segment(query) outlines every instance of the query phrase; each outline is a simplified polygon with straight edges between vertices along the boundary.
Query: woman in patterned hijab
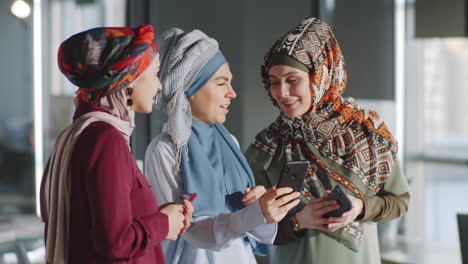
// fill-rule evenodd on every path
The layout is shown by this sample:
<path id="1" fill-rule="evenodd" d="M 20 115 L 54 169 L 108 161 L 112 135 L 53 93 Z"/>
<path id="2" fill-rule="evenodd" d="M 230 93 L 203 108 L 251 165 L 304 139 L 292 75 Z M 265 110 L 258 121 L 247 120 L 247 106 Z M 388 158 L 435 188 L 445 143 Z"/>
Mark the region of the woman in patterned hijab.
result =
<path id="1" fill-rule="evenodd" d="M 129 139 L 134 127 L 134 112 L 150 113 L 155 97 L 161 86 L 157 74 L 159 70 L 159 52 L 154 40 L 153 26 L 145 25 L 138 28 L 95 28 L 76 34 L 62 43 L 58 55 L 58 61 L 61 71 L 71 82 L 79 87 L 75 101 L 77 107 L 72 123 L 59 135 L 48 160 L 41 184 L 41 215 L 46 225 L 46 262 L 55 264 L 74 263 L 165 263 L 160 243 L 164 239 L 176 239 L 178 234 L 188 227 L 193 209 L 190 203 L 179 205 L 172 204 L 159 208 L 150 185 L 139 169 L 130 151 Z"/>
<path id="2" fill-rule="evenodd" d="M 269 187 L 278 183 L 280 173 L 286 162 L 294 160 L 308 160 L 310 164 L 302 193 L 300 206 L 280 223 L 275 243 L 279 245 L 277 252 L 278 263 L 380 263 L 376 222 L 389 220 L 400 216 L 407 211 L 409 198 L 407 181 L 398 165 L 397 154 L 397 144 L 387 126 L 374 111 L 364 109 L 355 103 L 352 98 L 346 99 L 341 96 L 346 86 L 346 71 L 343 56 L 329 25 L 315 18 L 308 18 L 278 40 L 267 53 L 261 69 L 263 83 L 274 104 L 282 110 L 279 117 L 269 126 L 258 134 L 246 152 L 247 158 L 254 172 L 257 183 Z M 340 186 L 352 202 L 352 209 L 338 217 L 325 218 L 325 214 L 339 208 L 337 202 L 324 200 L 334 186 Z"/>

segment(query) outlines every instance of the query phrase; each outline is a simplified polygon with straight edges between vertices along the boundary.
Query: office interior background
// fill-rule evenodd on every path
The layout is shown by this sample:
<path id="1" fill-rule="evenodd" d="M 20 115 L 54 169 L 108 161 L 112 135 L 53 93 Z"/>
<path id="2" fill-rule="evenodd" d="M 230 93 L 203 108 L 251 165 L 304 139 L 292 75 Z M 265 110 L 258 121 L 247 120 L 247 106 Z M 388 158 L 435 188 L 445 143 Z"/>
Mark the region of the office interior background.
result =
<path id="1" fill-rule="evenodd" d="M 74 108 L 72 100 L 76 88 L 64 78 L 57 67 L 56 56 L 59 43 L 73 34 L 93 27 L 108 26 L 136 26 L 148 23 L 154 26 L 158 35 L 168 28 L 178 27 L 184 30 L 200 29 L 219 41 L 221 49 L 228 60 L 234 76 L 233 86 L 239 96 L 233 102 L 226 126 L 239 140 L 242 150 L 246 148 L 257 132 L 267 126 L 277 115 L 278 109 L 273 107 L 261 84 L 260 67 L 265 53 L 275 40 L 305 17 L 315 16 L 327 22 L 332 26 L 344 55 L 348 72 L 348 83 L 345 95 L 354 97 L 358 103 L 377 111 L 388 124 L 399 142 L 399 157 L 410 183 L 411 200 L 408 214 L 400 219 L 379 224 L 380 242 L 383 263 L 463 263 L 457 214 L 468 214 L 467 194 L 468 186 L 468 116 L 466 111 L 468 67 L 468 1 L 460 0 L 230 0 L 0 0 L 0 56 L 1 60 L 0 117 L 0 263 L 44 263 L 43 226 L 38 217 L 38 190 L 43 167 L 55 139 L 60 131 L 70 123 Z M 144 160 L 144 152 L 149 141 L 160 133 L 165 118 L 164 114 L 155 110 L 151 115 L 137 115 L 137 128 L 132 138 L 132 152 L 138 160 Z M 259 263 L 276 263 L 272 256 L 259 259 Z"/>

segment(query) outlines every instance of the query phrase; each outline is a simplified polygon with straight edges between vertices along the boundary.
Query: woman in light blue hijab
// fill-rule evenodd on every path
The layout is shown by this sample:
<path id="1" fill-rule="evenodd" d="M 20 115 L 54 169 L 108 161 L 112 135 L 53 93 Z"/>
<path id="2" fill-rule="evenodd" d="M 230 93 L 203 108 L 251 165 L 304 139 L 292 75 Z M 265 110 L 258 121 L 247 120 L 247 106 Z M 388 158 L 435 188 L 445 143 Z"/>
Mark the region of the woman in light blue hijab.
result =
<path id="1" fill-rule="evenodd" d="M 153 140 L 147 150 L 145 161 L 145 173 L 151 180 L 159 183 L 153 185 L 158 199 L 161 203 L 173 201 L 185 193 L 198 193 L 198 198 L 192 202 L 195 210 L 191 227 L 176 241 L 167 241 L 162 244 L 167 263 L 256 263 L 254 253 L 266 254 L 268 250 L 267 244 L 272 244 L 277 232 L 277 223 L 294 207 L 298 204 L 298 193 L 289 188 L 274 188 L 267 190 L 262 186 L 256 186 L 252 172 L 235 139 L 222 124 L 225 122 L 231 101 L 237 96 L 231 85 L 232 76 L 227 61 L 219 50 L 217 42 L 198 30 L 186 33 L 178 29 L 172 29 L 162 34 L 160 44 L 161 64 L 160 77 L 163 88 L 158 99 L 157 106 L 168 113 L 168 121 L 162 134 Z"/>

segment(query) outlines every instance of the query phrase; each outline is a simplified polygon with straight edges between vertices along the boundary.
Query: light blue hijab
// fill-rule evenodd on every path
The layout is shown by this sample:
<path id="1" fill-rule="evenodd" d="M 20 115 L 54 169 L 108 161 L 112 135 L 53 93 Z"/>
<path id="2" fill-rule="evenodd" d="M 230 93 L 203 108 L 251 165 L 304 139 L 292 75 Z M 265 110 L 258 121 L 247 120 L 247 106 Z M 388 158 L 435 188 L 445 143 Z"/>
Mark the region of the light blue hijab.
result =
<path id="1" fill-rule="evenodd" d="M 184 183 L 184 188 L 186 193 L 197 193 L 198 197 L 193 203 L 196 215 L 210 216 L 214 217 L 223 212 L 231 213 L 244 207 L 241 201 L 246 187 L 254 188 L 255 184 L 253 174 L 244 156 L 228 131 L 222 124 L 206 124 L 192 119 L 191 134 L 187 144 L 183 146 L 182 150 L 181 165 L 181 170 Z M 185 93 L 188 100 L 195 94 L 206 84 L 222 65 L 228 64 L 221 52 L 217 52 L 215 56 L 204 66 Z"/>
<path id="2" fill-rule="evenodd" d="M 193 203 L 195 210 L 194 214 L 198 215 L 215 217 L 223 212 L 230 213 L 238 210 L 244 207 L 241 201 L 246 187 L 251 188 L 255 186 L 254 178 L 251 170 L 245 158 L 234 141 L 231 135 L 222 124 L 205 124 L 192 119 L 192 133 L 187 144 L 184 148 L 182 156 L 181 165 L 185 191 L 187 193 L 197 193 L 198 197 Z"/>
<path id="3" fill-rule="evenodd" d="M 160 78 L 164 88 L 158 95 L 158 105 L 160 109 L 168 113 L 168 132 L 177 149 L 177 155 L 176 159 L 180 166 L 185 193 L 197 193 L 198 197 L 192 203 L 195 209 L 194 215 L 215 217 L 222 213 L 232 213 L 244 207 L 241 201 L 245 188 L 255 186 L 253 174 L 243 154 L 231 135 L 222 124 L 205 124 L 192 119 L 191 109 L 188 100 L 194 95 L 212 78 L 222 65 L 227 64 L 226 60 L 219 50 L 217 42 L 198 30 L 187 33 L 179 29 L 170 29 L 161 36 L 160 45 L 161 63 Z M 256 242 L 252 239 L 248 238 L 255 254 L 265 254 L 268 250 L 267 246 Z"/>
<path id="4" fill-rule="evenodd" d="M 198 197 L 192 203 L 195 209 L 194 215 L 215 217 L 221 213 L 232 213 L 245 207 L 241 201 L 246 187 L 253 188 L 255 184 L 253 173 L 245 157 L 227 129 L 221 124 L 206 124 L 192 119 L 191 133 L 187 144 L 182 147 L 181 167 L 185 193 L 197 193 Z M 226 61 L 219 51 L 205 66 L 185 93 L 188 99 L 201 89 Z M 259 255 L 266 255 L 269 249 L 267 245 L 259 243 L 252 239 L 247 237 L 255 253 Z"/>

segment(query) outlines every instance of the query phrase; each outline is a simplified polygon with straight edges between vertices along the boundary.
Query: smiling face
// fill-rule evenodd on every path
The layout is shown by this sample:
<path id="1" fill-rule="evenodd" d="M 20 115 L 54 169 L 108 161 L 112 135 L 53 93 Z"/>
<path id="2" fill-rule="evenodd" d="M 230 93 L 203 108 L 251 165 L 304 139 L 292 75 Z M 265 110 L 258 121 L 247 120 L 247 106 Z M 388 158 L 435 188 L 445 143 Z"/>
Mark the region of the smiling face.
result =
<path id="1" fill-rule="evenodd" d="M 145 70 L 137 81 L 132 85 L 133 91 L 131 97 L 133 101 L 133 108 L 135 112 L 146 113 L 151 113 L 152 109 L 155 99 L 157 92 L 161 90 L 162 87 L 159 79 L 157 76 L 160 68 L 159 55 L 158 53 L 154 62 Z"/>
<path id="2" fill-rule="evenodd" d="M 229 111 L 228 108 L 232 99 L 236 98 L 236 94 L 231 86 L 232 76 L 228 65 L 226 64 L 220 67 L 214 76 L 196 93 L 189 99 L 193 118 L 198 121 L 207 124 L 223 124 L 226 120 L 226 116 Z"/>
<path id="3" fill-rule="evenodd" d="M 272 96 L 280 108 L 287 117 L 292 118 L 298 117 L 308 112 L 311 107 L 312 101 L 312 91 L 311 93 L 309 74 L 296 68 L 285 65 L 275 65 L 269 70 L 270 86 Z"/>

